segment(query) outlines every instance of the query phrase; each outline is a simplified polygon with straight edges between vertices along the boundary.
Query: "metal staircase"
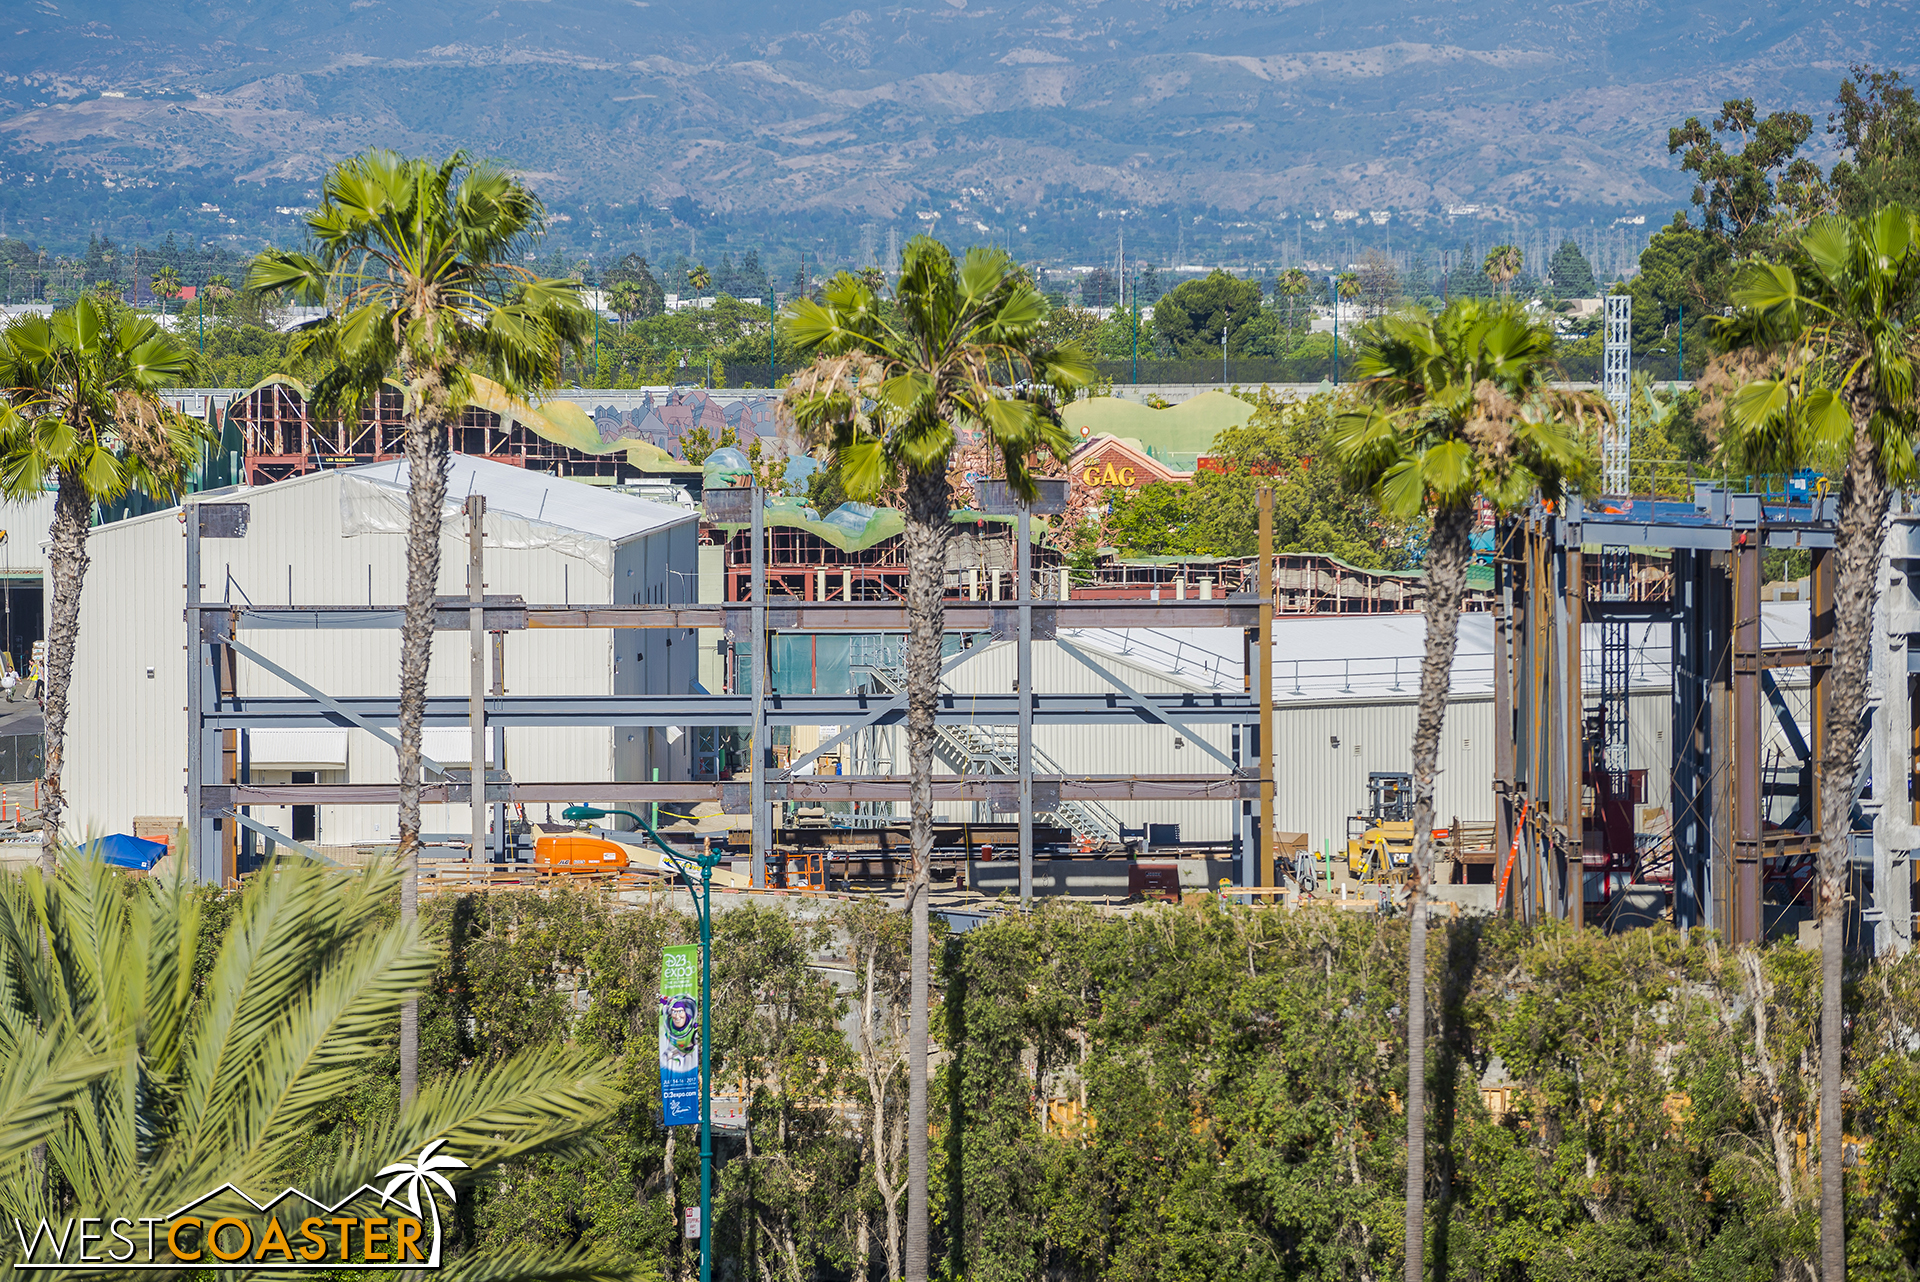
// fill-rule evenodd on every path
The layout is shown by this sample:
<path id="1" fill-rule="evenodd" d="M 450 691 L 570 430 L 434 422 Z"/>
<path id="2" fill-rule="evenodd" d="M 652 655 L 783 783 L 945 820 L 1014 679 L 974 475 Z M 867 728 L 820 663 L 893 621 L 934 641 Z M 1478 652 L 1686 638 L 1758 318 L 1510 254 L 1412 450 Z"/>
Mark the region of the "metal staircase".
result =
<path id="1" fill-rule="evenodd" d="M 1017 775 L 1017 727 L 963 724 L 936 726 L 937 750 L 962 775 Z M 1053 810 L 1036 813 L 1036 820 L 1067 828 L 1080 840 L 1119 843 L 1122 839 L 1120 819 L 1111 809 L 1095 801 L 1061 800 Z M 908 677 L 894 646 L 880 648 L 870 648 L 852 664 L 854 674 L 869 676 L 878 689 L 890 693 L 905 693 Z M 1035 745 L 1032 750 L 1035 774 L 1064 774 L 1056 762 Z"/>

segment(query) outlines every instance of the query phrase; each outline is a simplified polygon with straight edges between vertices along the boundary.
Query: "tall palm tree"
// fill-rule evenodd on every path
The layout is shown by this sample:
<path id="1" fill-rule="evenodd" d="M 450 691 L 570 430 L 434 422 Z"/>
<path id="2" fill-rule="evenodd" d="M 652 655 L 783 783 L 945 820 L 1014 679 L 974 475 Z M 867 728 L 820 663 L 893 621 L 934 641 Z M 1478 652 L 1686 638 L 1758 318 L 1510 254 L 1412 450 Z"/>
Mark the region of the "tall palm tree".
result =
<path id="1" fill-rule="evenodd" d="M 944 244 L 919 235 L 907 244 L 890 316 L 865 280 L 843 272 L 827 283 L 821 303 L 797 300 L 788 311 L 790 339 L 815 362 L 792 379 L 783 402 L 801 429 L 832 448 L 832 462 L 850 496 L 870 499 L 896 484 L 906 491 L 905 538 L 909 566 L 907 664 L 912 860 L 907 906 L 912 917 L 908 1124 L 908 1213 L 905 1238 L 906 1279 L 925 1282 L 928 1264 L 927 1172 L 928 896 L 932 834 L 931 784 L 941 646 L 946 545 L 951 523 L 948 465 L 959 428 L 981 431 L 998 455 L 1017 494 L 1035 495 L 1029 463 L 1043 449 L 1064 462 L 1073 444 L 1059 421 L 1058 400 L 1092 379 L 1091 363 L 1074 347 L 1048 348 L 1040 339 L 1047 302 L 1004 250 L 975 247 L 957 262 Z"/>
<path id="2" fill-rule="evenodd" d="M 166 315 L 166 303 L 172 299 L 178 297 L 183 291 L 177 270 L 170 266 L 166 266 L 155 272 L 150 283 L 151 291 L 162 300 L 162 312 Z"/>
<path id="3" fill-rule="evenodd" d="M 159 390 L 187 382 L 197 363 L 193 349 L 146 318 L 113 309 L 85 295 L 69 309 L 48 317 L 27 316 L 0 330 L 0 497 L 19 502 L 53 488 L 56 497 L 47 553 L 50 587 L 44 684 L 45 733 L 42 868 L 52 875 L 64 811 L 64 738 L 84 579 L 88 566 L 87 540 L 96 503 L 120 498 L 136 487 L 156 499 L 176 492 L 206 432 L 198 421 L 172 412 L 159 398 Z"/>
<path id="4" fill-rule="evenodd" d="M 1312 289 L 1312 280 L 1305 270 L 1296 266 L 1285 271 L 1276 282 L 1276 291 L 1287 299 L 1287 326 L 1290 337 L 1297 301 Z"/>
<path id="5" fill-rule="evenodd" d="M 396 922 L 387 912 L 399 875 L 392 865 L 351 873 L 296 859 L 247 882 L 216 945 L 202 927 L 204 904 L 184 877 L 133 884 L 99 860 L 73 859 L 48 883 L 35 870 L 0 878 L 0 1066 L 0 1214 L 28 1221 L 165 1212 L 230 1182 L 257 1199 L 294 1184 L 316 1198 L 333 1200 L 391 1173 L 379 1169 L 400 1155 L 421 1153 L 422 1175 L 449 1189 L 442 1171 L 464 1181 L 502 1162 L 581 1141 L 618 1103 L 613 1067 L 576 1052 L 536 1051 L 496 1065 L 447 1074 L 391 1115 L 358 1123 L 359 1133 L 327 1158 L 312 1157 L 315 1129 L 334 1121 L 339 1099 L 390 1049 L 393 1023 L 402 999 L 431 981 L 440 955 L 414 922 Z M 497 1279 L 620 1278 L 629 1269 L 579 1251 L 528 1250 L 501 1257 L 471 1253 L 451 1265 L 452 1273 Z M 459 1159 L 434 1156 L 443 1144 Z"/>
<path id="6" fill-rule="evenodd" d="M 1760 261 L 1745 269 L 1732 296 L 1737 309 L 1715 327 L 1722 350 L 1704 381 L 1724 407 L 1721 447 L 1731 463 L 1753 469 L 1790 470 L 1812 462 L 1841 471 L 1835 539 L 1834 628 L 1826 748 L 1819 766 L 1822 983 L 1820 1062 L 1821 1274 L 1829 1282 L 1844 1278 L 1841 1089 L 1842 904 L 1857 755 L 1860 746 L 1883 524 L 1892 489 L 1916 481 L 1920 405 L 1913 317 L 1920 312 L 1920 215 L 1894 204 L 1861 218 L 1824 217 L 1811 225 L 1780 263 Z"/>
<path id="7" fill-rule="evenodd" d="M 216 274 L 208 278 L 204 290 L 204 295 L 213 305 L 208 309 L 216 313 L 219 304 L 233 297 L 234 293 L 230 278 L 223 274 Z"/>
<path id="8" fill-rule="evenodd" d="M 712 277 L 710 271 L 703 265 L 698 265 L 687 272 L 689 284 L 696 298 L 702 296 L 711 284 Z"/>
<path id="9" fill-rule="evenodd" d="M 416 910 L 421 778 L 420 745 L 439 571 L 450 430 L 481 375 L 518 397 L 553 381 L 562 343 L 580 341 L 592 323 L 573 282 L 539 279 L 515 264 L 524 247 L 543 225 L 544 209 L 532 192 L 506 172 L 458 153 L 439 163 L 375 150 L 337 165 L 325 178 L 322 202 L 306 220 L 313 251 L 268 250 L 253 261 L 247 288 L 328 306 L 326 320 L 305 332 L 296 354 L 320 357 L 331 367 L 314 385 L 314 402 L 324 410 L 352 416 L 393 377 L 403 390 L 410 500 L 407 594 L 401 637 L 399 723 L 401 913 L 410 920 Z M 402 1009 L 400 1074 L 403 1099 L 417 1085 L 418 1015 L 410 1002 Z"/>
<path id="10" fill-rule="evenodd" d="M 1511 281 L 1517 277 L 1522 269 L 1524 261 L 1521 249 L 1514 244 L 1502 244 L 1492 248 L 1487 255 L 1484 264 L 1484 269 L 1488 277 L 1501 287 L 1503 296 L 1511 297 Z"/>
<path id="11" fill-rule="evenodd" d="M 1361 333 L 1355 364 L 1363 406 L 1339 416 L 1329 438 L 1337 466 L 1351 488 L 1370 492 L 1387 514 L 1404 519 L 1430 515 L 1431 533 L 1426 565 L 1425 645 L 1412 761 L 1414 842 L 1410 880 L 1408 1159 L 1406 1182 L 1406 1282 L 1422 1282 L 1425 1178 L 1425 1022 L 1427 919 L 1438 756 L 1477 502 L 1484 497 L 1498 510 L 1511 510 L 1539 494 L 1551 498 L 1589 482 L 1594 465 L 1584 428 L 1607 415 L 1606 403 L 1591 394 L 1553 388 L 1554 335 L 1548 325 L 1530 322 L 1515 304 L 1456 300 L 1437 316 L 1419 308 L 1390 315 Z"/>

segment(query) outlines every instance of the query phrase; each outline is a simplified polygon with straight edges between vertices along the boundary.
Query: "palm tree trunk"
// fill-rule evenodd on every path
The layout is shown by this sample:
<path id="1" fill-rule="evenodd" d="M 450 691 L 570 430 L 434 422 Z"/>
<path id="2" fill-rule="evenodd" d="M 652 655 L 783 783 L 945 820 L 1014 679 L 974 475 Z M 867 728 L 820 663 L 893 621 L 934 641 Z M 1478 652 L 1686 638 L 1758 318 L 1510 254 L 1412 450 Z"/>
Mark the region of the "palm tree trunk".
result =
<path id="1" fill-rule="evenodd" d="M 908 898 L 912 916 L 910 982 L 908 1130 L 908 1205 L 905 1235 L 905 1277 L 908 1282 L 926 1282 L 929 1258 L 928 1195 L 929 880 L 932 839 L 931 785 L 941 653 L 946 546 L 951 526 L 948 485 L 944 472 L 909 472 L 906 488 L 907 510 L 904 534 L 909 565 L 906 659 L 908 682 L 908 745 L 910 768 L 912 867 Z"/>
<path id="2" fill-rule="evenodd" d="M 1413 755 L 1413 813 L 1414 835 L 1409 901 L 1411 926 L 1409 965 L 1406 1211 L 1405 1215 L 1405 1282 L 1422 1282 L 1424 1270 L 1424 1228 L 1426 1113 L 1425 1013 L 1426 1009 L 1427 897 L 1432 861 L 1432 835 L 1439 748 L 1457 640 L 1459 611 L 1470 552 L 1471 508 L 1448 506 L 1435 514 L 1426 568 L 1425 645 Z"/>
<path id="3" fill-rule="evenodd" d="M 78 634 L 83 580 L 89 564 L 87 545 L 93 505 L 80 478 L 61 472 L 50 531 L 48 562 L 52 590 L 42 692 L 44 703 L 44 760 L 41 817 L 43 828 L 41 866 L 46 878 L 54 877 L 64 809 L 63 776 L 65 731 L 69 692 Z"/>
<path id="4" fill-rule="evenodd" d="M 407 543 L 407 595 L 401 635 L 399 717 L 399 857 L 403 872 L 400 909 L 402 921 L 411 921 L 417 913 L 419 839 L 421 824 L 421 738 L 440 564 L 442 508 L 447 490 L 447 436 L 442 416 L 426 407 L 405 435 L 405 449 L 410 475 L 410 507 Z M 400 1099 L 403 1104 L 412 1098 L 418 1085 L 418 999 L 410 996 L 402 1006 L 400 1025 Z"/>
<path id="5" fill-rule="evenodd" d="M 1843 1127 L 1841 1087 L 1843 904 L 1856 775 L 1878 584 L 1877 574 L 1889 494 L 1875 463 L 1873 446 L 1856 405 L 1854 443 L 1839 498 L 1835 545 L 1833 657 L 1830 673 L 1825 753 L 1819 764 L 1820 822 L 1820 897 L 1818 907 L 1822 955 L 1822 993 L 1819 1047 L 1820 1229 L 1821 1274 L 1825 1282 L 1842 1282 L 1845 1276 L 1842 1151 Z"/>

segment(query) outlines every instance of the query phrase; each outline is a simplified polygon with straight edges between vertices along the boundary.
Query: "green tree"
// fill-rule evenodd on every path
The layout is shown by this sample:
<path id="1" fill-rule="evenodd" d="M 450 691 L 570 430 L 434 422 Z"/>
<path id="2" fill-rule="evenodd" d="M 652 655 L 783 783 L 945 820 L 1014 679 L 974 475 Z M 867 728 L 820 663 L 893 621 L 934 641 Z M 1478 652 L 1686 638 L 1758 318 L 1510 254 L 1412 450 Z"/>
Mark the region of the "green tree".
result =
<path id="1" fill-rule="evenodd" d="M 1920 209 L 1920 105 L 1899 71 L 1880 72 L 1867 65 L 1856 65 L 1837 93 L 1837 111 L 1829 116 L 1828 133 L 1837 134 L 1848 155 L 1835 164 L 1830 179 L 1841 213 L 1854 217 L 1862 216 L 1883 205 L 1897 203 Z"/>
<path id="2" fill-rule="evenodd" d="M 1598 291 L 1590 263 L 1574 241 L 1567 237 L 1556 250 L 1549 263 L 1548 276 L 1553 292 L 1561 298 L 1584 298 L 1596 296 Z"/>
<path id="3" fill-rule="evenodd" d="M 1476 504 L 1483 497 L 1500 510 L 1511 510 L 1537 496 L 1552 498 L 1587 481 L 1593 468 L 1583 427 L 1606 416 L 1606 404 L 1591 393 L 1561 391 L 1552 386 L 1554 341 L 1549 325 L 1529 321 L 1522 307 L 1461 300 L 1436 316 L 1420 308 L 1390 316 L 1364 333 L 1354 362 L 1364 406 L 1342 417 L 1332 436 L 1333 451 L 1352 488 L 1371 493 L 1385 512 L 1406 520 L 1431 511 L 1424 657 L 1412 757 L 1415 839 L 1410 878 L 1411 929 L 1408 1018 L 1407 1282 L 1423 1282 L 1426 1121 L 1425 1039 L 1427 916 L 1439 743 L 1450 680 Z"/>
<path id="4" fill-rule="evenodd" d="M 1710 237 L 1743 253 L 1763 247 L 1782 234 L 1778 223 L 1802 223 L 1826 202 L 1820 171 L 1812 162 L 1795 154 L 1811 133 L 1811 119 L 1803 113 L 1783 111 L 1760 117 L 1752 98 L 1725 101 L 1710 130 L 1695 116 L 1669 132 L 1669 154 L 1680 154 L 1682 168 L 1697 178 L 1691 201 L 1701 210 L 1704 230 Z M 1730 150 L 1721 135 L 1739 140 L 1738 151 Z"/>
<path id="5" fill-rule="evenodd" d="M 1483 269 L 1488 277 L 1500 287 L 1503 296 L 1511 297 L 1511 283 L 1520 273 L 1524 264 L 1522 252 L 1517 245 L 1503 244 L 1492 248 L 1485 258 Z"/>
<path id="6" fill-rule="evenodd" d="M 1730 462 L 1752 470 L 1790 470 L 1813 463 L 1842 471 L 1835 536 L 1834 629 L 1828 740 L 1819 768 L 1820 859 L 1821 985 L 1820 1070 L 1821 1274 L 1827 1278 L 1845 1276 L 1841 1136 L 1842 905 L 1853 799 L 1854 767 L 1862 736 L 1882 528 L 1891 488 L 1909 485 L 1920 473 L 1915 460 L 1920 431 L 1912 318 L 1920 308 L 1920 218 L 1898 204 L 1859 219 L 1826 217 L 1813 223 L 1783 262 L 1761 261 L 1744 270 L 1732 296 L 1738 310 L 1719 324 L 1717 337 L 1727 355 L 1717 358 L 1707 383 L 1723 410 L 1722 449 Z"/>
<path id="7" fill-rule="evenodd" d="M 0 331 L 0 495 L 17 502 L 53 489 L 56 496 L 47 552 L 50 585 L 44 687 L 45 729 L 42 866 L 51 877 L 61 836 L 65 726 L 88 556 L 87 541 L 96 503 L 117 499 L 137 488 L 154 499 L 175 494 L 204 434 L 195 420 L 172 412 L 159 397 L 161 389 L 179 384 L 197 367 L 192 349 L 148 319 L 85 296 L 53 317 L 24 316 Z"/>
<path id="8" fill-rule="evenodd" d="M 606 293 L 608 304 L 624 324 L 629 324 L 640 314 L 645 295 L 638 283 L 631 280 L 621 280 L 613 283 Z"/>
<path id="9" fill-rule="evenodd" d="M 1296 266 L 1287 269 L 1275 282 L 1276 295 L 1285 299 L 1287 333 L 1291 336 L 1295 327 L 1295 315 L 1300 300 L 1314 290 L 1314 283 L 1304 270 Z"/>
<path id="10" fill-rule="evenodd" d="M 211 304 L 208 309 L 210 315 L 219 315 L 219 305 L 234 297 L 235 292 L 229 277 L 223 274 L 215 274 L 208 278 L 204 287 L 204 295 Z"/>
<path id="11" fill-rule="evenodd" d="M 704 265 L 697 265 L 687 271 L 687 280 L 693 297 L 703 297 L 712 280 L 712 275 Z"/>
<path id="12" fill-rule="evenodd" d="M 421 771 L 420 742 L 440 564 L 442 507 L 446 497 L 449 431 L 482 375 L 521 397 L 551 380 L 563 344 L 582 340 L 592 324 L 571 282 L 535 278 L 514 263 L 543 223 L 543 207 L 530 190 L 501 170 L 458 153 L 438 164 L 377 150 L 335 165 L 324 180 L 321 204 L 305 221 L 315 247 L 310 251 L 266 251 L 252 264 L 249 289 L 290 295 L 328 307 L 327 320 L 305 332 L 301 349 L 332 366 L 313 386 L 314 404 L 351 415 L 395 377 L 403 388 L 410 498 L 407 597 L 401 636 L 399 722 L 401 912 L 408 920 L 416 913 Z M 402 1011 L 401 1091 L 410 1099 L 418 1082 L 417 1008 L 410 1003 Z"/>
<path id="13" fill-rule="evenodd" d="M 231 920 L 210 940 L 204 901 L 183 877 L 129 884 L 101 860 L 74 858 L 50 884 L 34 872 L 0 878 L 0 1058 L 0 1208 L 22 1220 L 123 1216 L 187 1205 L 229 1181 L 255 1197 L 270 1197 L 295 1177 L 318 1198 L 343 1196 L 363 1184 L 384 1185 L 387 1165 L 442 1143 L 462 1164 L 442 1169 L 468 1187 L 500 1164 L 573 1143 L 610 1111 L 609 1067 L 580 1052 L 541 1047 L 528 1054 L 441 1078 L 397 1112 L 366 1121 L 352 1140 L 316 1153 L 314 1130 L 385 1050 L 400 1003 L 432 978 L 439 955 L 413 921 L 395 923 L 389 909 L 399 876 L 389 866 L 350 875 L 299 860 L 276 867 L 222 907 Z M 632 1276 L 631 1267 L 581 1250 L 524 1247 L 460 1256 L 446 1272 L 455 1278 L 603 1280 Z"/>
<path id="14" fill-rule="evenodd" d="M 638 291 L 638 303 L 632 316 L 623 315 L 623 323 L 630 324 L 635 317 L 651 317 L 661 315 L 665 310 L 663 288 L 653 274 L 645 258 L 629 253 L 621 258 L 617 264 L 601 275 L 601 284 L 611 290 L 624 283 L 634 285 Z"/>
<path id="15" fill-rule="evenodd" d="M 171 266 L 164 266 L 154 273 L 151 282 L 152 292 L 162 300 L 162 310 L 164 315 L 167 303 L 180 296 L 183 291 L 178 272 Z"/>
<path id="16" fill-rule="evenodd" d="M 1221 334 L 1225 334 L 1229 349 L 1237 332 L 1258 315 L 1262 291 L 1258 281 L 1238 279 L 1218 268 L 1203 278 L 1183 282 L 1153 303 L 1154 332 L 1169 342 L 1177 356 L 1193 358 L 1221 355 Z"/>
<path id="17" fill-rule="evenodd" d="M 894 323 L 883 321 L 874 291 L 844 272 L 828 283 L 823 303 L 801 300 L 787 314 L 797 347 L 816 359 L 790 382 L 785 400 L 801 429 L 829 447 L 849 493 L 868 499 L 897 484 L 906 491 L 908 736 L 911 782 L 912 866 L 908 895 L 913 920 L 908 1141 L 908 1212 L 904 1255 L 908 1282 L 925 1282 L 928 1266 L 927 1140 L 928 894 L 932 842 L 932 762 L 943 627 L 942 590 L 951 506 L 947 470 L 958 428 L 981 431 L 1017 494 L 1033 496 L 1030 461 L 1042 449 L 1064 463 L 1073 446 L 1058 418 L 1058 405 L 1091 379 L 1092 367 L 1076 349 L 1040 346 L 1047 305 L 1003 250 L 973 248 L 957 264 L 945 245 L 922 235 L 909 241 L 894 293 Z"/>

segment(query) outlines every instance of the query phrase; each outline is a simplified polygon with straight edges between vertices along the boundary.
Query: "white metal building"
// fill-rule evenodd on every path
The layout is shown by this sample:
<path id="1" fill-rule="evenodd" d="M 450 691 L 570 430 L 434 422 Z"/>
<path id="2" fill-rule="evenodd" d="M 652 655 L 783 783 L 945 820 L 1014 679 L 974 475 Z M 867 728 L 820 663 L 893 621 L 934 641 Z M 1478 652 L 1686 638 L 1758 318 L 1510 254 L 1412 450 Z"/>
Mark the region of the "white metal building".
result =
<path id="1" fill-rule="evenodd" d="M 68 831 L 75 838 L 132 830 L 134 817 L 183 818 L 187 733 L 185 719 L 184 512 L 173 509 L 98 527 L 92 533 L 67 742 Z M 463 500 L 476 491 L 487 498 L 485 591 L 543 604 L 679 603 L 695 599 L 697 514 L 486 460 L 454 455 L 443 527 L 439 593 L 465 595 L 469 557 Z M 255 605 L 399 605 L 405 591 L 406 466 L 395 462 L 189 498 L 247 503 L 251 517 L 245 538 L 202 540 L 203 598 Z M 693 690 L 696 655 L 692 632 L 537 629 L 504 635 L 505 688 L 513 695 L 684 694 Z M 506 768 L 517 781 L 584 782 L 687 778 L 690 738 L 641 728 L 513 729 L 505 735 Z M 240 640 L 331 695 L 397 695 L 399 630 L 243 629 Z M 398 778 L 394 750 L 359 729 L 249 731 L 246 754 L 253 782 L 390 783 Z M 297 817 L 290 808 L 255 808 L 255 819 L 328 846 L 394 840 L 392 806 L 322 806 Z M 469 678 L 468 636 L 464 631 L 436 634 L 429 683 L 431 694 L 465 694 Z M 427 729 L 426 754 L 446 764 L 470 764 L 468 731 Z M 242 660 L 236 683 L 241 696 L 298 694 L 269 672 Z M 428 832 L 465 833 L 470 823 L 465 804 L 429 806 L 423 820 Z"/>
<path id="2" fill-rule="evenodd" d="M 1345 843 L 1348 816 L 1365 811 L 1369 772 L 1410 770 L 1426 616 L 1409 613 L 1278 620 L 1275 641 L 1276 829 L 1307 833 L 1314 849 Z M 1489 614 L 1462 615 L 1442 747 L 1436 802 L 1438 819 L 1488 822 L 1494 814 L 1493 617 Z M 1061 634 L 1141 693 L 1240 691 L 1245 688 L 1242 634 L 1236 630 L 1085 630 Z M 1189 735 L 1159 725 L 1036 726 L 1034 746 L 1068 775 L 1203 774 L 1226 769 L 1193 741 L 1204 738 L 1231 758 L 1231 726 L 1199 726 Z M 1647 806 L 1665 806 L 1669 793 L 1672 723 L 1668 624 L 1637 624 L 1631 631 L 1630 768 L 1645 769 Z M 1234 833 L 1237 806 L 1226 802 L 1107 802 L 1127 827 L 1178 823 L 1184 840 L 1225 841 Z M 1012 690 L 1017 656 L 1013 642 L 1001 640 L 954 668 L 945 682 L 956 693 Z M 1104 692 L 1112 686 L 1051 642 L 1034 642 L 1035 688 L 1056 693 Z M 1808 627 L 1806 604 L 1764 604 L 1767 646 L 1805 645 Z M 1804 670 L 1779 671 L 1785 701 L 1805 726 Z M 1585 688 L 1591 697 L 1599 683 L 1600 627 L 1587 625 Z M 1777 725 L 1767 723 L 1776 750 L 1785 748 Z M 905 762 L 904 739 L 891 747 L 895 761 Z"/>

